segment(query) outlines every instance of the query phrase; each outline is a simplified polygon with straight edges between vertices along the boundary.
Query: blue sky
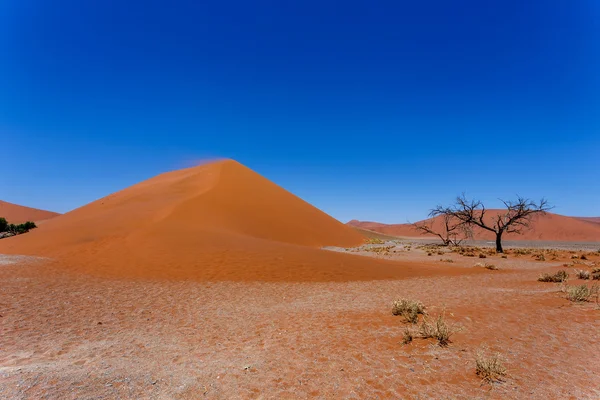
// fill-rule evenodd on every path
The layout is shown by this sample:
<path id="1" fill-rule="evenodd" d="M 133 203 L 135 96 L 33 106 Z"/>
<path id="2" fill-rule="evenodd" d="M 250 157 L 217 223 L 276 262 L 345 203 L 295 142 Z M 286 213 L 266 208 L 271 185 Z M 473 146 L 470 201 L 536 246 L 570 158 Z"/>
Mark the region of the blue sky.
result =
<path id="1" fill-rule="evenodd" d="M 532 198 L 548 197 L 558 214 L 600 216 L 600 3 L 595 0 L 567 1 L 391 1 L 387 2 L 267 1 L 238 2 L 142 1 L 7 0 L 0 2 L 0 146 L 3 156 L 0 178 L 0 200 L 64 212 L 159 173 L 191 165 L 198 160 L 220 157 L 234 158 L 344 222 L 353 219 L 399 222 L 421 219 L 435 204 L 448 202 L 463 191 L 494 206 L 517 193 Z"/>

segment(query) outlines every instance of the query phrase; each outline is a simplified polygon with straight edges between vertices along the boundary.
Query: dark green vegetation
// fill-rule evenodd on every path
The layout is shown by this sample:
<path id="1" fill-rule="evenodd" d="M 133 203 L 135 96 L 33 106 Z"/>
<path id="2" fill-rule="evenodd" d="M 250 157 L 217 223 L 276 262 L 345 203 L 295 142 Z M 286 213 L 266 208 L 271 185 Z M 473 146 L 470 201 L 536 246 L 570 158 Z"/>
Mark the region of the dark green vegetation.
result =
<path id="1" fill-rule="evenodd" d="M 17 235 L 29 232 L 29 230 L 33 229 L 37 227 L 35 223 L 30 221 L 20 224 L 11 224 L 4 218 L 0 217 L 0 233 L 10 233 L 14 235 Z"/>

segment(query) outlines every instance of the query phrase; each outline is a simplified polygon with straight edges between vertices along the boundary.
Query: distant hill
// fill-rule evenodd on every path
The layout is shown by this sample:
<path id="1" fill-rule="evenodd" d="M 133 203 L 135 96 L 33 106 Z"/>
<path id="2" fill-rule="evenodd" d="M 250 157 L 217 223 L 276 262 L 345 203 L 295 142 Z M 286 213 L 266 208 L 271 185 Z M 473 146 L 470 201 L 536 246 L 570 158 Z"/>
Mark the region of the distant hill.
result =
<path id="1" fill-rule="evenodd" d="M 600 217 L 574 217 L 576 218 L 583 221 L 592 222 L 600 224 Z"/>
<path id="2" fill-rule="evenodd" d="M 0 200 L 0 217 L 5 218 L 10 223 L 18 224 L 30 221 L 37 222 L 55 217 L 61 214 L 59 214 L 54 212 L 32 208 L 11 203 Z"/>
<path id="3" fill-rule="evenodd" d="M 593 218 L 570 217 L 551 213 L 546 213 L 548 214 L 536 217 L 531 229 L 526 231 L 522 235 L 512 234 L 505 234 L 502 238 L 512 240 L 532 240 L 586 242 L 600 242 L 600 218 L 591 217 Z M 352 226 L 388 235 L 407 237 L 427 237 L 422 235 L 409 224 L 386 224 L 368 221 L 363 221 L 353 220 L 347 223 Z M 478 228 L 474 230 L 475 239 L 488 240 L 494 239 L 494 234 Z M 434 228 L 441 229 L 442 225 L 442 220 L 438 217 L 433 220 Z M 492 218 L 503 210 L 488 210 L 487 217 Z"/>

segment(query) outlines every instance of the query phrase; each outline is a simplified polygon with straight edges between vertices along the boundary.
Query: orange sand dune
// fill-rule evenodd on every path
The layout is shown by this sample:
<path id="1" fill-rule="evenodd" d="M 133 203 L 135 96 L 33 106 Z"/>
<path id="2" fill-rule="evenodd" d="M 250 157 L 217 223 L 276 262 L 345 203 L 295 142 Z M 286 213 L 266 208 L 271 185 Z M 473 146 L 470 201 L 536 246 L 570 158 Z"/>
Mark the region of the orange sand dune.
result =
<path id="1" fill-rule="evenodd" d="M 502 238 L 510 240 L 533 240 L 556 241 L 589 242 L 600 242 L 600 224 L 592 221 L 574 217 L 569 217 L 551 213 L 545 215 L 537 216 L 534 221 L 532 228 L 520 235 L 514 234 L 505 234 Z M 384 224 L 373 222 L 353 220 L 347 223 L 349 225 L 393 236 L 415 237 L 420 236 L 420 232 L 416 230 L 409 224 Z M 474 231 L 475 239 L 487 240 L 491 240 L 495 237 L 493 233 L 478 228 Z M 443 221 L 439 217 L 434 220 L 433 225 L 434 229 L 440 231 L 443 226 Z M 488 210 L 486 217 L 490 219 L 498 215 L 502 210 Z"/>
<path id="2" fill-rule="evenodd" d="M 600 217 L 574 217 L 576 218 L 583 221 L 592 222 L 600 224 Z"/>
<path id="3" fill-rule="evenodd" d="M 404 274 L 427 274 L 427 267 L 399 268 L 398 263 L 373 260 L 325 251 L 318 248 L 325 245 L 351 246 L 363 243 L 364 237 L 352 228 L 343 224 L 235 161 L 227 160 L 163 174 L 101 199 L 49 221 L 41 227 L 25 235 L 1 240 L 0 253 L 39 255 L 58 259 L 59 263 L 83 272 L 117 276 L 133 276 L 143 278 L 180 278 L 224 280 L 311 280 L 385 279 Z"/>
<path id="4" fill-rule="evenodd" d="M 30 221 L 36 222 L 52 218 L 61 214 L 53 212 L 18 205 L 0 200 L 0 216 L 6 219 L 10 223 L 18 224 Z"/>

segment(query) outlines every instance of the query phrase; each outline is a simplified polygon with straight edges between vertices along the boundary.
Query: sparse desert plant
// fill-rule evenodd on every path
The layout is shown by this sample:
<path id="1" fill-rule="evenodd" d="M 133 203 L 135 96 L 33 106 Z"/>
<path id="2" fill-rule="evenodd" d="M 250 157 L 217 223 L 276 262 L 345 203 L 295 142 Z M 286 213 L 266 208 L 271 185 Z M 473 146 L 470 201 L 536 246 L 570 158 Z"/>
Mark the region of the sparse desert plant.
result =
<path id="1" fill-rule="evenodd" d="M 540 253 L 540 254 L 535 255 L 536 260 L 541 261 L 546 261 L 546 259 L 544 255 L 545 254 Z"/>
<path id="2" fill-rule="evenodd" d="M 485 382 L 491 383 L 501 380 L 507 374 L 507 370 L 504 366 L 500 358 L 500 354 L 496 353 L 488 355 L 486 350 L 481 349 L 476 352 L 476 374 L 482 378 Z"/>
<path id="3" fill-rule="evenodd" d="M 7 231 L 8 225 L 7 219 L 0 217 L 0 232 L 4 232 Z"/>
<path id="4" fill-rule="evenodd" d="M 576 270 L 576 275 L 579 279 L 588 280 L 590 279 L 590 272 L 585 270 Z"/>
<path id="5" fill-rule="evenodd" d="M 583 253 L 580 257 L 581 260 L 586 260 L 588 259 L 586 255 L 584 254 Z"/>
<path id="6" fill-rule="evenodd" d="M 553 282 L 558 283 L 566 281 L 568 277 L 568 273 L 564 270 L 559 270 L 557 273 L 553 274 L 545 273 L 541 275 L 538 279 L 538 281 L 543 282 Z"/>
<path id="7" fill-rule="evenodd" d="M 575 254 L 574 253 L 571 257 L 571 259 L 578 259 L 579 257 Z"/>
<path id="8" fill-rule="evenodd" d="M 508 258 L 508 256 L 504 254 L 501 256 L 501 258 L 506 259 Z"/>
<path id="9" fill-rule="evenodd" d="M 430 252 L 427 253 L 428 256 L 432 256 L 433 254 Z"/>
<path id="10" fill-rule="evenodd" d="M 385 241 L 379 238 L 369 238 L 366 242 L 366 244 L 384 244 L 385 242 Z"/>
<path id="11" fill-rule="evenodd" d="M 414 337 L 412 330 L 407 326 L 405 329 L 403 333 L 403 336 L 402 343 L 406 345 L 407 344 L 411 343 L 413 341 Z"/>
<path id="12" fill-rule="evenodd" d="M 453 325 L 448 324 L 445 319 L 445 313 L 443 312 L 436 318 L 434 322 L 431 322 L 425 315 L 419 331 L 421 337 L 426 339 L 429 338 L 433 338 L 437 340 L 440 346 L 446 346 L 450 343 L 450 339 L 459 329 Z"/>
<path id="13" fill-rule="evenodd" d="M 585 302 L 589 301 L 591 297 L 598 294 L 599 288 L 597 284 L 593 284 L 592 286 L 588 286 L 584 284 L 585 285 L 567 286 L 565 288 L 567 299 L 573 302 Z"/>
<path id="14" fill-rule="evenodd" d="M 418 322 L 418 314 L 425 314 L 425 306 L 419 301 L 407 299 L 401 299 L 394 302 L 392 308 L 392 315 L 400 315 L 404 317 L 407 322 L 415 324 Z"/>
<path id="15" fill-rule="evenodd" d="M 487 257 L 486 254 L 482 253 L 479 253 L 478 257 L 482 259 Z"/>
<path id="16" fill-rule="evenodd" d="M 600 272 L 596 272 L 591 275 L 592 280 L 600 280 Z"/>
<path id="17" fill-rule="evenodd" d="M 591 272 L 592 273 L 598 273 L 600 272 L 600 268 L 593 268 Z"/>
<path id="18" fill-rule="evenodd" d="M 477 263 L 473 266 L 478 267 L 482 267 L 491 270 L 498 270 L 499 268 L 493 264 L 485 263 Z"/>

